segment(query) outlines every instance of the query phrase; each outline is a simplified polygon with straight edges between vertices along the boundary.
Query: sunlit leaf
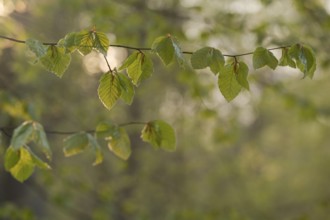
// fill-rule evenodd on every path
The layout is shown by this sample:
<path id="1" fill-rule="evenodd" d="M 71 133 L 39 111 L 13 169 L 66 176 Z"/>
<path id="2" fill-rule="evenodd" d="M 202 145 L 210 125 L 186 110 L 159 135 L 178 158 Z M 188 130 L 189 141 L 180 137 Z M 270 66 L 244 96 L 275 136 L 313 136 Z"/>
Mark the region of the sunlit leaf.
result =
<path id="1" fill-rule="evenodd" d="M 33 139 L 33 131 L 34 133 L 33 121 L 27 121 L 23 123 L 20 126 L 15 129 L 13 135 L 11 139 L 11 143 L 10 144 L 14 150 L 18 150 L 19 149 Z"/>
<path id="2" fill-rule="evenodd" d="M 68 67 L 71 61 L 71 55 L 66 53 L 65 54 L 65 49 L 63 47 L 51 46 L 49 46 L 46 53 L 44 56 L 40 57 L 40 60 L 42 64 L 48 71 L 52 72 L 61 78 Z"/>
<path id="3" fill-rule="evenodd" d="M 204 47 L 194 52 L 191 57 L 191 63 L 193 68 L 196 69 L 202 69 L 208 67 L 210 67 L 211 71 L 216 74 L 220 71 L 220 70 L 224 65 L 224 58 L 221 52 L 218 50 L 214 48 L 210 47 Z"/>
<path id="4" fill-rule="evenodd" d="M 240 92 L 242 87 L 238 82 L 235 75 L 234 68 L 234 64 L 228 64 L 224 66 L 220 72 L 218 78 L 218 82 L 219 88 L 222 94 L 228 102 L 229 102 L 235 98 Z"/>
<path id="5" fill-rule="evenodd" d="M 68 33 L 63 39 L 59 40 L 58 45 L 64 47 L 65 49 L 65 53 L 71 53 L 75 51 L 78 47 L 77 43 L 76 45 L 76 40 L 75 40 L 77 33 L 75 32 L 70 32 L 72 33 Z"/>
<path id="6" fill-rule="evenodd" d="M 167 123 L 163 121 L 159 120 L 155 120 L 155 121 L 148 122 L 144 127 L 141 133 L 141 137 L 143 141 L 148 142 L 153 146 L 156 148 L 160 148 L 169 151 L 175 151 L 176 149 L 176 141 L 174 129 Z"/>
<path id="7" fill-rule="evenodd" d="M 131 146 L 129 137 L 125 129 L 120 127 L 116 127 L 116 129 L 114 129 L 111 135 L 106 138 L 106 139 L 108 142 L 108 146 L 111 151 L 117 156 L 124 160 L 126 160 L 130 157 L 131 153 Z"/>
<path id="8" fill-rule="evenodd" d="M 304 45 L 298 44 L 296 44 L 291 47 L 288 52 L 291 58 L 292 57 L 296 62 L 296 64 L 300 71 L 302 71 L 304 73 L 304 77 L 308 76 L 308 77 L 312 78 L 316 69 L 316 60 L 315 55 L 313 51 L 310 47 Z"/>
<path id="9" fill-rule="evenodd" d="M 16 165 L 19 160 L 20 156 L 20 151 L 18 150 L 14 150 L 12 146 L 8 147 L 10 148 L 7 148 L 5 155 L 4 162 L 5 169 L 8 171 L 13 167 Z"/>
<path id="10" fill-rule="evenodd" d="M 65 139 L 64 140 L 64 145 L 63 152 L 64 150 L 64 155 L 68 157 L 82 152 L 88 147 L 89 143 L 87 133 L 83 132 L 81 132 L 71 135 Z"/>
<path id="11" fill-rule="evenodd" d="M 105 33 L 96 31 L 94 30 L 86 31 L 88 30 L 84 30 L 75 34 L 75 45 L 77 45 L 79 51 L 82 55 L 86 55 L 88 54 L 94 49 L 95 49 L 106 56 L 109 45 L 109 40 Z"/>
<path id="12" fill-rule="evenodd" d="M 108 137 L 112 135 L 117 129 L 117 125 L 110 122 L 101 122 L 97 125 L 96 130 L 96 137 L 99 138 L 103 138 L 103 139 Z"/>
<path id="13" fill-rule="evenodd" d="M 248 66 L 243 62 L 241 61 L 236 64 L 235 72 L 236 76 L 236 78 L 237 82 L 243 87 L 248 90 L 249 90 L 249 81 L 248 83 L 247 78 L 249 70 Z"/>
<path id="14" fill-rule="evenodd" d="M 31 176 L 34 171 L 35 165 L 35 163 L 31 155 L 28 150 L 23 147 L 19 149 L 19 159 L 15 165 L 9 169 L 9 171 L 14 178 L 21 182 L 25 181 L 27 179 Z"/>
<path id="15" fill-rule="evenodd" d="M 258 47 L 253 53 L 253 67 L 256 69 L 258 69 L 267 65 L 268 66 L 272 69 L 274 69 L 276 68 L 278 64 L 278 60 L 277 59 L 273 54 L 273 53 L 265 48 L 261 47 Z"/>
<path id="16" fill-rule="evenodd" d="M 152 48 L 158 55 L 161 59 L 165 65 L 167 65 L 171 63 L 173 59 L 174 55 L 174 49 L 171 38 L 168 36 L 161 36 L 163 37 L 158 37 L 153 43 Z"/>
<path id="17" fill-rule="evenodd" d="M 121 95 L 121 85 L 119 79 L 118 74 L 114 73 L 106 72 L 108 73 L 103 74 L 100 80 L 100 83 L 98 89 L 98 94 L 99 98 L 105 107 L 109 110 L 112 108 Z"/>
<path id="18" fill-rule="evenodd" d="M 44 44 L 38 41 L 39 40 L 31 39 L 27 39 L 25 43 L 26 43 L 26 44 L 32 52 L 34 52 L 37 57 L 39 58 L 45 55 L 47 51 L 48 46 L 42 45 Z"/>
<path id="19" fill-rule="evenodd" d="M 89 145 L 93 150 L 95 153 L 95 160 L 93 164 L 95 166 L 101 163 L 102 163 L 103 159 L 103 154 L 101 150 L 101 148 L 97 141 L 95 137 L 90 134 L 87 134 L 88 140 L 89 141 Z"/>
<path id="20" fill-rule="evenodd" d="M 126 103 L 130 105 L 132 103 L 135 92 L 134 87 L 132 83 L 125 74 L 118 74 L 121 91 L 121 97 L 125 102 Z"/>

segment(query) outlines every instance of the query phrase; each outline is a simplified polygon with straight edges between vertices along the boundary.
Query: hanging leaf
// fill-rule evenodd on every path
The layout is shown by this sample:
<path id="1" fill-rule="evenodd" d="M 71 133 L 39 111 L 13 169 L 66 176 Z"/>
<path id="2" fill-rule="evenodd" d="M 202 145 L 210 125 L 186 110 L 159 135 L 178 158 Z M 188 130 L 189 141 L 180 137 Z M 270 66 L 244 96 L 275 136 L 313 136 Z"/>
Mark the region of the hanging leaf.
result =
<path id="1" fill-rule="evenodd" d="M 153 64 L 151 58 L 142 52 L 138 51 L 135 51 L 125 60 L 123 64 L 119 69 L 120 70 L 127 69 L 127 73 L 130 78 L 131 78 L 133 83 L 137 85 L 143 80 L 148 78 L 152 75 L 153 71 Z"/>
<path id="2" fill-rule="evenodd" d="M 293 68 L 296 68 L 296 64 L 295 63 L 291 56 L 289 55 L 288 50 L 289 52 L 288 48 L 283 48 L 282 51 L 282 55 L 279 61 L 279 65 L 282 66 L 289 66 Z"/>
<path id="3" fill-rule="evenodd" d="M 222 94 L 228 102 L 232 101 L 240 92 L 241 90 L 241 86 L 238 82 L 236 78 L 234 68 L 234 64 L 228 64 L 224 66 L 224 67 L 220 72 L 218 78 L 218 82 L 219 88 Z"/>
<path id="4" fill-rule="evenodd" d="M 155 120 L 155 121 L 148 122 L 144 127 L 141 133 L 141 137 L 143 141 L 148 142 L 153 146 L 156 148 L 160 148 L 169 151 L 175 151 L 176 149 L 176 142 L 175 133 L 173 129 L 170 125 L 163 121 L 159 120 Z"/>
<path id="5" fill-rule="evenodd" d="M 312 78 L 316 69 L 316 60 L 315 55 L 313 51 L 310 47 L 303 45 L 299 44 L 295 44 L 297 45 L 294 45 L 290 48 L 288 54 L 289 52 L 290 57 L 296 61 L 296 64 L 300 71 L 302 71 L 304 73 L 304 77 L 308 76 L 308 77 Z"/>
<path id="6" fill-rule="evenodd" d="M 26 44 L 33 53 L 35 53 L 35 55 L 39 58 L 45 55 L 47 51 L 48 46 L 42 45 L 44 44 L 35 39 L 27 39 L 25 43 L 26 43 Z"/>
<path id="7" fill-rule="evenodd" d="M 70 32 L 72 33 L 68 33 L 63 39 L 59 40 L 58 45 L 65 48 L 65 53 L 71 53 L 75 51 L 78 47 L 78 45 L 76 43 L 76 35 L 79 33 L 75 32 Z"/>
<path id="8" fill-rule="evenodd" d="M 10 169 L 16 165 L 20 158 L 20 152 L 19 150 L 15 150 L 11 145 L 9 148 L 8 147 L 5 154 L 4 163 L 5 169 L 6 171 L 10 171 Z"/>
<path id="9" fill-rule="evenodd" d="M 21 182 L 23 182 L 31 176 L 34 171 L 35 164 L 29 152 L 23 147 L 19 149 L 19 159 L 15 165 L 13 166 L 8 170 L 14 178 Z"/>
<path id="10" fill-rule="evenodd" d="M 65 139 L 64 140 L 64 149 L 63 147 L 64 155 L 67 157 L 75 155 L 82 152 L 88 147 L 89 143 L 88 137 L 86 132 L 81 132 L 71 135 Z"/>
<path id="11" fill-rule="evenodd" d="M 48 71 L 52 72 L 61 78 L 68 67 L 71 61 L 71 55 L 66 53 L 65 54 L 65 49 L 63 47 L 51 46 L 49 46 L 46 53 L 44 56 L 40 57 L 40 60 L 42 64 Z"/>
<path id="12" fill-rule="evenodd" d="M 261 47 L 257 47 L 253 54 L 253 65 L 255 69 L 258 69 L 267 65 L 268 66 L 272 69 L 274 70 L 277 66 L 278 65 L 278 61 L 276 57 L 273 54 L 273 53 L 265 48 Z"/>
<path id="13" fill-rule="evenodd" d="M 92 30 L 88 31 L 84 30 L 75 34 L 75 45 L 77 45 L 79 51 L 82 55 L 86 55 L 90 53 L 93 49 L 95 49 L 104 55 L 106 55 L 108 50 L 109 44 L 109 40 L 106 35 L 105 33 Z"/>
<path id="14" fill-rule="evenodd" d="M 120 86 L 121 93 L 121 97 L 129 106 L 132 103 L 135 92 L 134 87 L 132 83 L 125 74 L 118 74 Z"/>
<path id="15" fill-rule="evenodd" d="M 114 133 L 116 132 L 118 125 L 114 124 L 110 122 L 101 122 L 97 125 L 96 130 L 96 137 L 102 139 L 100 138 L 104 139 L 110 136 Z"/>
<path id="16" fill-rule="evenodd" d="M 224 65 L 224 58 L 221 52 L 218 50 L 214 48 L 210 47 L 204 47 L 194 52 L 191 57 L 191 63 L 193 68 L 196 69 L 203 69 L 207 67 L 210 67 L 211 71 L 215 74 L 217 74 Z"/>
<path id="17" fill-rule="evenodd" d="M 90 134 L 87 134 L 88 139 L 89 143 L 89 145 L 93 150 L 95 153 L 95 160 L 93 164 L 93 166 L 95 166 L 101 163 L 102 163 L 103 159 L 103 154 L 101 150 L 101 148 L 97 141 L 95 137 Z"/>
<path id="18" fill-rule="evenodd" d="M 50 165 L 47 163 L 43 161 L 35 154 L 28 148 L 24 148 L 30 153 L 30 155 L 35 166 L 36 166 L 42 169 L 51 169 Z"/>
<path id="19" fill-rule="evenodd" d="M 129 137 L 125 129 L 120 127 L 116 127 L 116 129 L 114 129 L 112 134 L 105 139 L 108 141 L 108 146 L 109 148 L 115 155 L 124 160 L 126 160 L 130 157 L 131 153 L 131 146 Z"/>
<path id="20" fill-rule="evenodd" d="M 166 65 L 170 64 L 173 60 L 174 56 L 178 62 L 181 66 L 184 64 L 184 58 L 179 44 L 176 38 L 175 38 L 170 35 L 166 36 L 159 37 L 153 42 L 152 46 L 152 50 L 156 52 L 163 62 Z"/>
<path id="21" fill-rule="evenodd" d="M 235 69 L 234 69 L 235 71 L 236 79 L 239 84 L 246 89 L 249 90 L 249 81 L 248 83 L 247 78 L 249 70 L 248 66 L 243 62 L 241 61 L 237 63 Z"/>
<path id="22" fill-rule="evenodd" d="M 109 110 L 112 108 L 121 95 L 121 86 L 118 75 L 119 74 L 108 72 L 104 74 L 103 74 L 100 80 L 100 83 L 98 89 L 98 94 L 99 98 L 105 107 Z"/>
<path id="23" fill-rule="evenodd" d="M 52 153 L 47 139 L 46 134 L 42 125 L 38 123 L 34 122 L 34 137 L 35 141 L 41 148 L 43 152 L 49 160 L 50 158 L 51 160 Z"/>
<path id="24" fill-rule="evenodd" d="M 33 126 L 33 121 L 27 121 L 23 123 L 20 126 L 15 129 L 13 135 L 11 139 L 11 143 L 10 144 L 14 150 L 18 150 L 19 149 L 24 145 L 31 141 L 33 138 L 34 127 Z"/>

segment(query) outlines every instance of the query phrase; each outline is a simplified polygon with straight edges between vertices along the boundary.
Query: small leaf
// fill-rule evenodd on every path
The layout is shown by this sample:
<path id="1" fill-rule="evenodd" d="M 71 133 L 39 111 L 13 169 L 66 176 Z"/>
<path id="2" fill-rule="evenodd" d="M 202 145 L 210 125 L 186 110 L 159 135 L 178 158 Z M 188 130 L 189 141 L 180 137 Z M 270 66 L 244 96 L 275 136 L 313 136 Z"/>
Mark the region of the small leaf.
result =
<path id="1" fill-rule="evenodd" d="M 194 52 L 191 57 L 191 63 L 193 68 L 196 69 L 202 69 L 208 67 L 210 67 L 211 71 L 215 74 L 219 72 L 220 70 L 224 65 L 224 58 L 221 52 L 218 50 L 214 48 L 210 47 L 204 47 Z"/>
<path id="2" fill-rule="evenodd" d="M 174 49 L 172 41 L 170 36 L 161 36 L 163 37 L 158 37 L 154 42 L 152 46 L 152 49 L 156 52 L 166 66 L 172 62 L 174 55 Z"/>
<path id="3" fill-rule="evenodd" d="M 110 43 L 109 44 L 109 40 L 105 33 L 96 31 L 93 31 L 93 35 L 94 41 L 93 47 L 97 50 L 104 55 L 107 55 L 108 48 Z"/>
<path id="4" fill-rule="evenodd" d="M 52 152 L 47 139 L 46 134 L 42 125 L 36 122 L 34 122 L 33 126 L 35 130 L 35 133 L 34 138 L 36 142 L 41 148 L 42 150 L 45 154 L 48 159 L 51 159 L 52 153 Z"/>
<path id="5" fill-rule="evenodd" d="M 247 80 L 247 78 L 249 70 L 248 66 L 243 62 L 241 61 L 237 63 L 236 72 L 235 71 L 236 77 L 236 79 L 239 84 L 246 89 L 249 90 L 249 84 Z"/>
<path id="6" fill-rule="evenodd" d="M 88 146 L 89 144 L 87 133 L 83 132 L 81 132 L 71 135 L 65 139 L 64 140 L 64 149 L 63 147 L 64 155 L 67 157 L 83 152 Z"/>
<path id="7" fill-rule="evenodd" d="M 258 69 L 267 65 L 268 66 L 272 69 L 274 69 L 276 68 L 278 64 L 278 60 L 277 59 L 273 54 L 273 53 L 265 48 L 261 47 L 257 47 L 253 54 L 253 65 L 255 69 Z"/>
<path id="8" fill-rule="evenodd" d="M 47 163 L 43 161 L 28 148 L 26 150 L 29 152 L 33 162 L 35 165 L 36 166 L 42 169 L 51 169 L 50 165 Z"/>
<path id="9" fill-rule="evenodd" d="M 141 137 L 143 141 L 148 142 L 156 148 L 161 148 L 168 151 L 175 151 L 176 149 L 176 142 L 175 133 L 172 127 L 167 123 L 163 121 L 159 120 L 155 120 L 150 122 L 145 125 L 141 133 Z"/>
<path id="10" fill-rule="evenodd" d="M 128 78 L 126 75 L 122 74 L 118 74 L 121 91 L 121 97 L 129 106 L 132 103 L 135 92 L 134 87 L 132 83 Z"/>
<path id="11" fill-rule="evenodd" d="M 89 140 L 89 144 L 95 153 L 95 160 L 93 164 L 93 166 L 95 166 L 101 163 L 102 163 L 103 159 L 103 154 L 101 150 L 101 148 L 97 141 L 95 137 L 90 134 L 87 134 L 88 140 Z"/>
<path id="12" fill-rule="evenodd" d="M 312 78 L 316 69 L 316 60 L 315 55 L 313 51 L 310 47 L 304 45 L 296 44 L 291 47 L 288 52 L 291 58 L 292 57 L 296 62 L 296 64 L 300 71 L 302 71 L 304 73 L 304 77 L 308 76 L 308 77 Z"/>
<path id="13" fill-rule="evenodd" d="M 14 150 L 12 146 L 10 146 L 6 151 L 4 160 L 5 164 L 4 163 L 5 167 L 5 170 L 8 171 L 13 167 L 16 165 L 19 160 L 20 156 L 20 151 L 18 150 Z"/>
<path id="14" fill-rule="evenodd" d="M 124 160 L 126 160 L 130 157 L 131 153 L 131 147 L 130 140 L 125 129 L 120 127 L 116 127 L 116 129 L 114 129 L 112 134 L 108 137 L 106 139 L 108 142 L 108 146 L 111 151 L 117 156 Z"/>
<path id="15" fill-rule="evenodd" d="M 104 139 L 112 135 L 117 129 L 117 125 L 114 124 L 110 122 L 101 122 L 97 125 L 96 130 L 96 137 L 98 138 L 102 138 Z"/>
<path id="16" fill-rule="evenodd" d="M 71 61 L 71 55 L 66 53 L 65 54 L 65 49 L 63 47 L 52 46 L 48 47 L 47 52 L 44 56 L 40 57 L 40 60 L 43 65 L 48 71 L 52 72 L 61 78 L 68 67 Z"/>
<path id="17" fill-rule="evenodd" d="M 23 123 L 18 127 L 14 130 L 13 136 L 11 139 L 11 143 L 10 145 L 12 146 L 13 150 L 17 150 L 21 148 L 22 146 L 26 144 L 33 139 L 33 134 L 34 130 L 33 123 L 32 121 L 27 121 Z"/>
<path id="18" fill-rule="evenodd" d="M 33 53 L 35 53 L 35 55 L 39 58 L 45 55 L 47 50 L 47 46 L 43 45 L 42 43 L 37 40 L 33 39 L 27 39 L 25 43 L 26 43 L 26 44 Z"/>
<path id="19" fill-rule="evenodd" d="M 224 66 L 224 67 L 220 72 L 218 78 L 218 82 L 219 88 L 221 92 L 227 101 L 229 102 L 235 98 L 240 92 L 241 90 L 241 86 L 236 79 L 235 73 L 234 70 L 234 64 L 228 64 Z"/>
<path id="20" fill-rule="evenodd" d="M 19 159 L 17 163 L 12 167 L 11 167 L 9 171 L 14 178 L 21 182 L 25 181 L 27 179 L 31 176 L 34 171 L 35 163 L 31 155 L 28 150 L 23 147 L 19 149 Z"/>
<path id="21" fill-rule="evenodd" d="M 103 74 L 100 80 L 100 83 L 98 89 L 98 94 L 99 98 L 105 107 L 109 110 L 112 108 L 121 95 L 121 87 L 119 79 L 118 74 L 114 73 L 106 72 L 108 73 Z"/>
<path id="22" fill-rule="evenodd" d="M 75 39 L 77 34 L 76 32 L 72 32 L 68 34 L 63 38 L 64 39 L 59 40 L 58 45 L 65 48 L 65 53 L 71 53 L 75 51 L 78 47 L 76 43 L 76 41 Z"/>
<path id="23" fill-rule="evenodd" d="M 75 45 L 77 45 L 79 51 L 82 55 L 86 55 L 90 53 L 92 49 L 96 49 L 97 50 L 104 55 L 106 56 L 109 45 L 109 40 L 106 35 L 105 33 L 96 31 L 94 30 L 88 31 L 84 30 L 75 34 Z"/>
<path id="24" fill-rule="evenodd" d="M 180 47 L 179 43 L 176 38 L 172 37 L 171 36 L 172 45 L 174 49 L 174 54 L 176 58 L 176 59 L 180 66 L 183 66 L 184 62 L 184 57 Z"/>
<path id="25" fill-rule="evenodd" d="M 290 57 L 288 52 L 288 48 L 283 48 L 282 51 L 282 55 L 279 61 L 279 65 L 282 66 L 289 66 L 293 68 L 296 68 L 296 65 L 293 59 Z"/>

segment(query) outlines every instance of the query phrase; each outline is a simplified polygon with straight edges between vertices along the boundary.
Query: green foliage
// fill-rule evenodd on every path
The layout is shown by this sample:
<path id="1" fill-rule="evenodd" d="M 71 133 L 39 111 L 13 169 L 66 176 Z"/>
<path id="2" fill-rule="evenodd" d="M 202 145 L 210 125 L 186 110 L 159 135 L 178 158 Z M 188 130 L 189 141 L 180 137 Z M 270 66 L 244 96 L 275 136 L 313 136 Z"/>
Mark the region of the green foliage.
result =
<path id="1" fill-rule="evenodd" d="M 159 120 L 154 120 L 156 121 L 151 121 L 146 124 L 143 129 L 141 135 L 142 140 L 146 142 L 149 142 L 152 146 L 156 148 L 160 148 L 169 151 L 175 151 L 176 147 L 176 142 L 175 133 L 173 129 L 170 125 L 163 121 Z"/>
<path id="2" fill-rule="evenodd" d="M 166 36 L 159 37 L 153 42 L 152 46 L 152 50 L 156 52 L 157 54 L 161 59 L 165 65 L 167 65 L 171 63 L 175 57 L 178 63 L 182 66 L 184 63 L 184 57 L 178 42 L 175 38 L 170 35 Z"/>
<path id="3" fill-rule="evenodd" d="M 26 44 L 33 53 L 35 53 L 35 55 L 39 58 L 45 55 L 47 51 L 47 47 L 42 44 L 42 43 L 35 39 L 27 39 L 26 42 Z"/>
<path id="4" fill-rule="evenodd" d="M 249 83 L 247 79 L 248 74 L 249 70 L 248 66 L 243 62 L 241 61 L 239 62 L 235 62 L 234 65 L 235 65 L 234 70 L 237 82 L 243 87 L 248 90 L 249 90 Z"/>
<path id="5" fill-rule="evenodd" d="M 270 68 L 274 70 L 277 66 L 278 65 L 278 61 L 277 59 L 273 54 L 273 53 L 265 48 L 261 47 L 257 47 L 255 51 L 253 53 L 253 67 L 256 69 L 258 69 L 265 66 L 269 66 Z"/>
<path id="6" fill-rule="evenodd" d="M 124 74 L 118 74 L 120 86 L 121 94 L 120 98 L 122 98 L 125 103 L 129 105 L 132 103 L 135 93 L 134 87 L 132 83 L 128 77 Z"/>
<path id="7" fill-rule="evenodd" d="M 311 48 L 307 46 L 299 44 L 298 44 L 291 46 L 288 52 L 288 53 L 292 59 L 296 60 L 296 64 L 300 71 L 302 71 L 304 73 L 304 77 L 308 76 L 308 77 L 312 78 L 316 69 L 316 60 L 315 55 Z"/>
<path id="8" fill-rule="evenodd" d="M 121 88 L 123 84 L 124 83 L 120 83 L 120 80 L 118 74 L 114 72 L 107 72 L 102 75 L 98 89 L 98 94 L 99 98 L 105 107 L 109 110 L 110 110 L 121 96 Z"/>
<path id="9" fill-rule="evenodd" d="M 152 75 L 153 71 L 153 64 L 151 58 L 147 55 L 140 51 L 135 51 L 125 60 L 123 64 L 119 69 L 120 70 L 127 69 L 127 73 L 130 78 L 135 85 L 137 85 L 143 80 L 148 78 Z"/>
<path id="10" fill-rule="evenodd" d="M 283 48 L 282 51 L 282 55 L 279 61 L 279 65 L 282 66 L 288 66 L 294 68 L 296 68 L 296 65 L 294 61 L 290 55 L 289 54 L 289 49 L 287 48 Z"/>
<path id="11" fill-rule="evenodd" d="M 234 63 L 225 65 L 220 72 L 218 78 L 218 85 L 221 92 L 225 98 L 228 102 L 232 101 L 240 92 L 242 87 L 238 81 L 236 75 L 239 71 L 240 76 L 241 75 L 245 74 L 245 69 L 243 64 L 240 68 L 237 69 L 240 70 L 236 73 L 235 67 L 236 67 L 235 61 Z M 240 80 L 244 85 L 244 80 Z M 240 79 L 244 78 L 244 76 L 241 76 Z"/>
<path id="12" fill-rule="evenodd" d="M 211 71 L 215 74 L 217 74 L 221 69 L 224 65 L 225 61 L 223 56 L 221 52 L 217 49 L 210 47 L 204 47 L 194 52 L 191 56 L 191 64 L 194 69 L 203 69 L 207 67 L 210 67 Z"/>
<path id="13" fill-rule="evenodd" d="M 64 140 L 64 145 L 63 149 L 64 155 L 68 157 L 71 156 L 81 153 L 87 148 L 89 144 L 89 140 L 86 132 L 80 132 L 69 136 L 65 139 Z"/>

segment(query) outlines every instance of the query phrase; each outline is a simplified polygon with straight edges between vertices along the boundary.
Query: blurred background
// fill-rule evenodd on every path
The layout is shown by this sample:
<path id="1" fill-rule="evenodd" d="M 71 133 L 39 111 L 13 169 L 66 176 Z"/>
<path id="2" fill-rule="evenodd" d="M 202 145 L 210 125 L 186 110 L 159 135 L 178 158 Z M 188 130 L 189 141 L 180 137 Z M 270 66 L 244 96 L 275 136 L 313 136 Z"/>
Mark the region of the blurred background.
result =
<path id="1" fill-rule="evenodd" d="M 177 37 L 184 51 L 194 51 L 205 46 L 217 47 L 225 54 L 235 54 L 254 51 L 257 46 L 270 47 L 288 45 L 300 42 L 311 46 L 315 51 L 317 59 L 317 71 L 313 80 L 303 78 L 299 70 L 279 67 L 274 71 L 267 68 L 253 70 L 251 55 L 240 58 L 249 64 L 250 70 L 249 78 L 251 91 L 243 91 L 232 103 L 227 103 L 217 87 L 216 77 L 207 69 L 196 72 L 188 67 L 182 69 L 176 64 L 166 67 L 153 55 L 155 69 L 153 76 L 139 85 L 132 106 L 119 102 L 110 112 L 104 108 L 97 95 L 98 80 L 104 71 L 104 63 L 96 52 L 84 57 L 75 52 L 70 66 L 62 79 L 46 71 L 38 64 L 34 64 L 34 57 L 24 44 L 19 44 L 2 39 L 0 43 L 0 127 L 15 127 L 31 117 L 43 124 L 46 129 L 61 131 L 74 131 L 94 129 L 100 121 L 109 120 L 119 124 L 134 121 L 165 120 L 175 128 L 177 137 L 177 151 L 173 153 L 156 150 L 140 140 L 141 125 L 127 127 L 132 145 L 132 154 L 128 162 L 115 157 L 104 145 L 105 159 L 101 165 L 92 166 L 93 154 L 88 152 L 66 159 L 62 151 L 64 135 L 47 134 L 54 154 L 50 171 L 36 170 L 33 176 L 23 183 L 16 181 L 3 168 L 4 153 L 9 144 L 8 135 L 1 133 L 0 162 L 0 219 L 117 219 L 144 220 L 151 219 L 170 220 L 174 219 L 275 220 L 311 220 L 330 219 L 330 105 L 328 94 L 330 90 L 329 63 L 328 52 L 330 48 L 330 0 L 230 0 L 97 0 L 0 0 L 0 35 L 21 39 L 35 38 L 43 42 L 56 42 L 70 32 L 93 27 L 107 34 L 111 43 L 142 47 L 150 47 L 155 38 L 169 33 Z M 111 66 L 119 66 L 131 51 L 110 47 L 109 54 Z M 274 52 L 279 59 L 280 53 Z"/>

